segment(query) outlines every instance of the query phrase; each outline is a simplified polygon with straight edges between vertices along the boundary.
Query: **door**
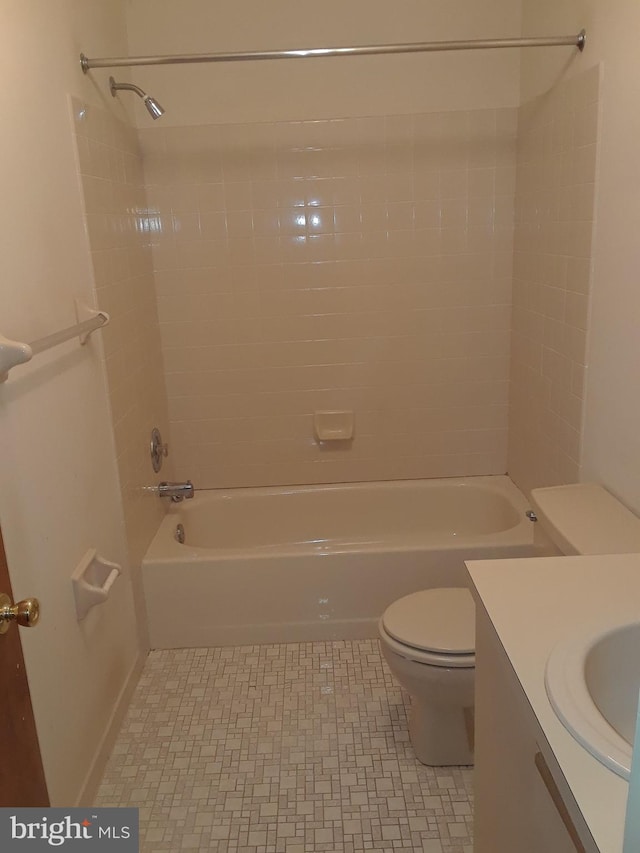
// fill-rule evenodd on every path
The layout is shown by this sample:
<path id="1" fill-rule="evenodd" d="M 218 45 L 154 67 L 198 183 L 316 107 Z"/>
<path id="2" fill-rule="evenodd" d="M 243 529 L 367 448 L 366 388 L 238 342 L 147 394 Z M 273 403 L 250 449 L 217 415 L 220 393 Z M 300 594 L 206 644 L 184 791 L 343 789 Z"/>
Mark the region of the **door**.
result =
<path id="1" fill-rule="evenodd" d="M 18 625 L 12 624 L 7 632 L 0 635 L 0 750 L 2 754 L 0 765 L 0 807 L 49 806 L 49 801 L 40 753 L 20 638 Z M 5 552 L 0 530 L 0 593 L 5 593 L 13 600 Z"/>

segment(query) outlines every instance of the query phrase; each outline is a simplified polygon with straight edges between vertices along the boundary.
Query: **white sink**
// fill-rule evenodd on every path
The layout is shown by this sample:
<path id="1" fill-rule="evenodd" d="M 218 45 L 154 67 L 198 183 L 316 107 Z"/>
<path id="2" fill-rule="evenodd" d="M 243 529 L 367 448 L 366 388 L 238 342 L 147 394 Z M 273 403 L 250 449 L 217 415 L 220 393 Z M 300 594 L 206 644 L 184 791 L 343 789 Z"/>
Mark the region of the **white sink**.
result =
<path id="1" fill-rule="evenodd" d="M 545 675 L 545 685 L 550 702 L 560 720 L 577 741 L 606 766 L 625 779 L 629 779 L 640 684 L 640 622 L 621 625 L 599 627 L 557 646 L 548 659 Z"/>

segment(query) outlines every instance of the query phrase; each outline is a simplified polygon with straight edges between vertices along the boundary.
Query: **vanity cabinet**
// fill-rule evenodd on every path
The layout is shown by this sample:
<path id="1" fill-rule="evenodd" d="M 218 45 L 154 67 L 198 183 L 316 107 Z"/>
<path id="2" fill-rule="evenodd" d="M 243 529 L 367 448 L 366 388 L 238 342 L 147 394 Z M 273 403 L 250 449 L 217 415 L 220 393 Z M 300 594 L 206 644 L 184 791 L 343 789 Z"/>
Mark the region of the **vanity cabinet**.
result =
<path id="1" fill-rule="evenodd" d="M 475 756 L 475 818 L 474 853 L 600 853 L 597 848 L 490 620 L 482 605 L 477 603 L 476 665 Z"/>

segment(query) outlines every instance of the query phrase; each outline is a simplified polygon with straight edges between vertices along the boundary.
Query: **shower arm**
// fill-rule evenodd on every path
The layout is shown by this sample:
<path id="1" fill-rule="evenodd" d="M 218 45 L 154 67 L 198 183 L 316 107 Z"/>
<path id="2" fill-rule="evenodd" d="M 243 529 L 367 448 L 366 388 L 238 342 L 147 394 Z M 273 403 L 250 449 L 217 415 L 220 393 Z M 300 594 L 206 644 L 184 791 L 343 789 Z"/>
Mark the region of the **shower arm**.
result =
<path id="1" fill-rule="evenodd" d="M 116 97 L 117 92 L 123 90 L 132 91 L 138 95 L 142 100 L 146 108 L 154 120 L 159 118 L 163 115 L 165 111 L 158 101 L 139 87 L 131 83 L 117 83 L 111 75 L 109 81 L 110 90 L 112 97 Z"/>
<path id="2" fill-rule="evenodd" d="M 82 53 L 80 57 L 81 66 L 84 73 L 94 68 L 131 67 L 138 66 L 206 63 L 284 59 L 319 58 L 330 56 L 346 56 L 392 54 L 427 52 L 505 48 L 573 46 L 583 52 L 586 40 L 586 32 L 583 28 L 577 35 L 554 37 L 500 39 L 494 40 L 475 40 L 409 43 L 365 46 L 262 51 L 154 56 L 91 58 Z"/>
<path id="3" fill-rule="evenodd" d="M 139 87 L 130 83 L 117 83 L 111 76 L 110 81 L 110 86 L 111 94 L 115 96 L 115 91 L 124 90 L 132 91 L 139 95 L 143 100 L 147 97 L 147 93 Z"/>

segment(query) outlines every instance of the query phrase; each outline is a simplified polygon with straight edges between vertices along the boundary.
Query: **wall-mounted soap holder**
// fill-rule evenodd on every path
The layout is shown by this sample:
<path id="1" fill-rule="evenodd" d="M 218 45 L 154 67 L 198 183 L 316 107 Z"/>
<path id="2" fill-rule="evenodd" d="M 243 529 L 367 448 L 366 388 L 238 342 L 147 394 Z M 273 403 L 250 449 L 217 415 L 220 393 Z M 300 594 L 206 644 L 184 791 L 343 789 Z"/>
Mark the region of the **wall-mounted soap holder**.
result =
<path id="1" fill-rule="evenodd" d="M 78 621 L 83 620 L 91 608 L 106 601 L 114 583 L 121 572 L 121 566 L 104 559 L 98 555 L 95 549 L 90 549 L 86 553 L 74 571 L 71 577 L 75 600 Z"/>
<path id="2" fill-rule="evenodd" d="M 316 411 L 314 414 L 314 433 L 317 440 L 322 443 L 336 441 L 349 441 L 353 439 L 354 431 L 354 415 L 353 411 L 347 410 L 329 410 L 327 411 Z"/>

